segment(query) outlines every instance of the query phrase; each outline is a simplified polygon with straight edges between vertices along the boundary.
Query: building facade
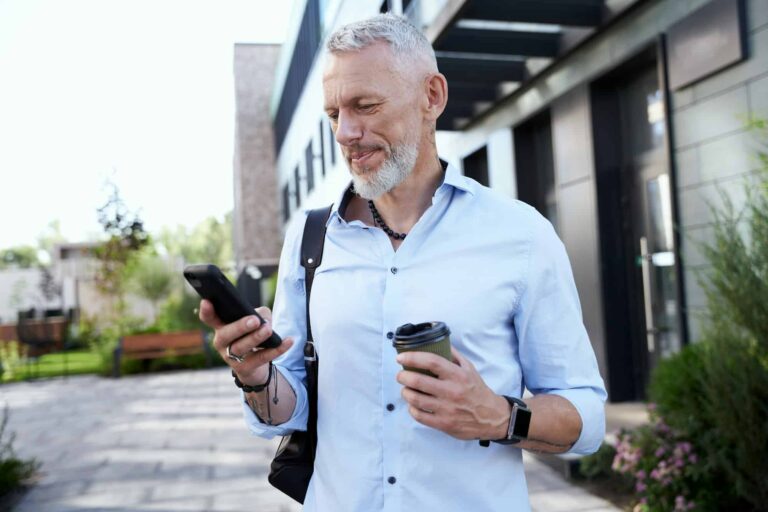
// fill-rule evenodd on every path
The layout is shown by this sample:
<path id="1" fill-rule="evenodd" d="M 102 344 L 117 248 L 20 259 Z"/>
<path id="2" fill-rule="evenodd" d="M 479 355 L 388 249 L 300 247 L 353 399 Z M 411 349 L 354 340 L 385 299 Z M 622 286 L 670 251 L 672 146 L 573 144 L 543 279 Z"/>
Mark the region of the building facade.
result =
<path id="1" fill-rule="evenodd" d="M 263 304 L 265 278 L 270 276 L 276 269 L 282 242 L 279 198 L 277 192 L 273 135 L 269 111 L 275 67 L 280 53 L 280 45 L 268 44 L 238 44 L 234 46 L 235 116 L 235 144 L 233 162 L 234 207 L 233 212 L 233 243 L 238 287 L 255 304 Z"/>
<path id="2" fill-rule="evenodd" d="M 282 226 L 300 209 L 329 204 L 350 179 L 323 112 L 321 76 L 325 58 L 322 45 L 329 33 L 343 24 L 389 10 L 406 15 L 434 43 L 440 71 L 448 78 L 449 104 L 438 125 L 438 149 L 442 156 L 462 168 L 465 175 L 534 206 L 552 222 L 568 251 L 581 300 L 584 320 L 612 401 L 642 400 L 649 373 L 659 360 L 698 338 L 706 299 L 696 277 L 707 266 L 696 244 L 711 237 L 711 205 L 718 207 L 723 189 L 738 204 L 760 165 L 756 155 L 757 143 L 747 125 L 750 120 L 768 118 L 768 3 L 764 0 L 463 0 L 306 0 L 297 2 L 292 30 L 280 56 L 271 108 Z"/>

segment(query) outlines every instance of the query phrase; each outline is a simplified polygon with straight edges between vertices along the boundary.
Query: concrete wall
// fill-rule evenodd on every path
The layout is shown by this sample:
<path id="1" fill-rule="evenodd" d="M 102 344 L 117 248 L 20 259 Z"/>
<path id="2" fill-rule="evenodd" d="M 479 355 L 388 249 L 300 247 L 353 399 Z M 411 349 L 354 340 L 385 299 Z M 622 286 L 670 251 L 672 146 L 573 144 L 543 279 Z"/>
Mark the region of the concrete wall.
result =
<path id="1" fill-rule="evenodd" d="M 551 110 L 553 157 L 555 165 L 555 184 L 557 191 L 558 231 L 568 251 L 581 303 L 585 326 L 589 334 L 603 377 L 608 373 L 602 299 L 596 189 L 589 90 L 588 86 L 579 86 L 553 103 Z"/>
<path id="2" fill-rule="evenodd" d="M 235 148 L 233 161 L 234 185 L 233 244 L 238 273 L 247 263 L 262 264 L 272 264 L 278 259 L 282 243 L 281 222 L 281 206 L 274 161 L 274 146 L 269 107 L 274 77 L 274 71 L 280 50 L 280 45 L 235 44 L 234 61 L 236 116 Z"/>
<path id="3" fill-rule="evenodd" d="M 689 317 L 690 339 L 695 340 L 700 333 L 702 308 L 705 304 L 705 297 L 696 277 L 707 270 L 706 262 L 696 246 L 697 242 L 709 240 L 712 236 L 710 203 L 716 207 L 723 203 L 718 188 L 728 194 L 737 205 L 743 200 L 745 183 L 749 183 L 759 166 L 756 153 L 759 143 L 745 125 L 749 119 L 768 119 L 768 0 L 747 0 L 747 18 L 749 30 L 748 59 L 703 81 L 675 92 L 672 96 L 678 193 L 682 231 L 682 255 L 685 268 L 685 285 Z"/>

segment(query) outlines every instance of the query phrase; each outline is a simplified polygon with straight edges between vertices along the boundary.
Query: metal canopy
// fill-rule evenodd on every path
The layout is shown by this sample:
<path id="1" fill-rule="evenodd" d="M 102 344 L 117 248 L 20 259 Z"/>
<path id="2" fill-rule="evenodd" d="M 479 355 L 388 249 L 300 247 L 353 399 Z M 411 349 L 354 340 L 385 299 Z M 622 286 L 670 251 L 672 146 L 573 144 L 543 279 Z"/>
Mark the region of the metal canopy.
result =
<path id="1" fill-rule="evenodd" d="M 604 0 L 449 0 L 449 17 L 443 19 L 431 37 L 437 55 L 438 67 L 448 80 L 449 94 L 448 106 L 438 121 L 438 129 L 447 130 L 459 129 L 497 102 L 514 87 L 529 80 L 531 76 L 529 69 L 540 69 L 547 59 L 556 59 L 563 54 L 563 32 L 574 28 L 595 27 L 604 21 Z M 536 59 L 536 66 L 528 65 L 528 59 Z"/>
<path id="2" fill-rule="evenodd" d="M 603 14 L 603 0 L 473 0 L 461 16 L 465 19 L 494 20 L 514 20 L 520 22 L 577 26 L 595 26 L 601 23 Z"/>

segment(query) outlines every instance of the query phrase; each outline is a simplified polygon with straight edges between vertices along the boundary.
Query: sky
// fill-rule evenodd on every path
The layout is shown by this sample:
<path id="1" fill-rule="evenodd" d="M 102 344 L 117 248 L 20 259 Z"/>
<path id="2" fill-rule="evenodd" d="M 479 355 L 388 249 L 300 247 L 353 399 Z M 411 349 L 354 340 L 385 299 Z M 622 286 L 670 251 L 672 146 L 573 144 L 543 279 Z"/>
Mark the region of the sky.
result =
<path id="1" fill-rule="evenodd" d="M 109 197 L 108 180 L 116 184 L 128 209 L 139 213 L 148 231 L 156 233 L 163 227 L 193 226 L 211 215 L 220 218 L 233 207 L 232 171 L 234 118 L 233 46 L 235 42 L 281 43 L 284 39 L 293 0 L 0 0 L 0 249 L 25 244 L 33 245 L 52 221 L 58 221 L 68 242 L 95 240 L 101 233 L 96 211 Z"/>

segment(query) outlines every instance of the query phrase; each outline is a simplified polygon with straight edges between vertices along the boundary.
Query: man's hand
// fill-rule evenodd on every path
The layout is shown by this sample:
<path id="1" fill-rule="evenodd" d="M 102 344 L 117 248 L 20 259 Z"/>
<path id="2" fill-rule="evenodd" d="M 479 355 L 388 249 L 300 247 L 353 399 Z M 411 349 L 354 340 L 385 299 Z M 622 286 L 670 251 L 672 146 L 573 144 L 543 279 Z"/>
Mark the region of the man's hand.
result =
<path id="1" fill-rule="evenodd" d="M 410 371 L 402 371 L 397 374 L 397 381 L 404 386 L 402 396 L 409 405 L 409 412 L 416 421 L 444 432 L 459 439 L 497 439 L 506 436 L 510 413 L 509 404 L 504 398 L 496 394 L 486 385 L 472 363 L 452 347 L 453 363 L 435 354 L 423 352 L 407 352 L 397 355 L 397 361 L 406 366 L 432 371 L 438 378 Z"/>
<path id="2" fill-rule="evenodd" d="M 199 317 L 202 322 L 215 330 L 214 347 L 224 360 L 233 368 L 241 382 L 247 385 L 256 385 L 263 384 L 268 378 L 268 363 L 287 351 L 293 344 L 293 338 L 285 338 L 278 348 L 264 349 L 259 348 L 260 344 L 270 337 L 272 333 L 271 320 L 271 311 L 265 307 L 256 308 L 256 312 L 266 321 L 263 325 L 255 315 L 245 317 L 229 324 L 224 324 L 217 316 L 211 302 L 201 299 Z M 227 358 L 226 351 L 229 345 L 231 353 L 238 356 L 245 357 L 245 361 L 240 363 Z"/>

